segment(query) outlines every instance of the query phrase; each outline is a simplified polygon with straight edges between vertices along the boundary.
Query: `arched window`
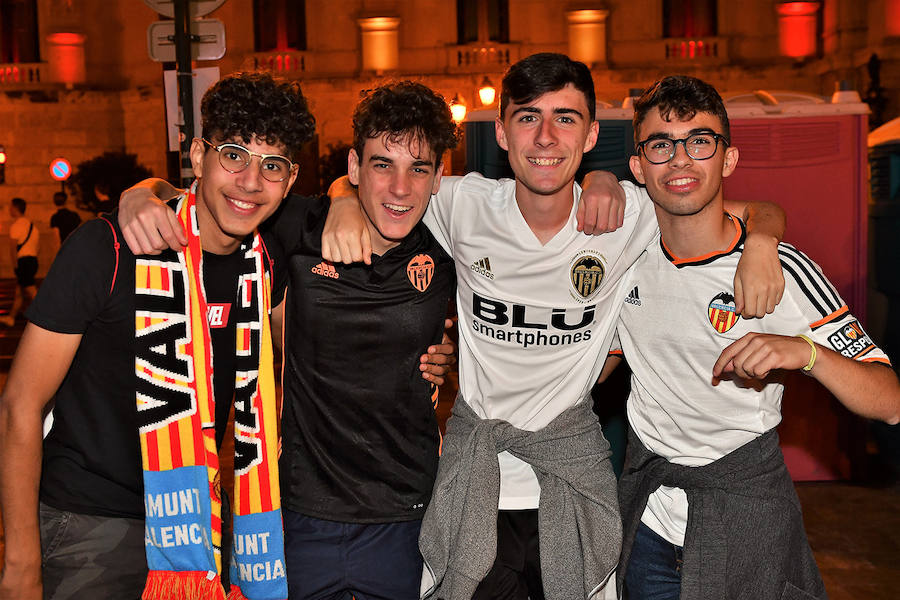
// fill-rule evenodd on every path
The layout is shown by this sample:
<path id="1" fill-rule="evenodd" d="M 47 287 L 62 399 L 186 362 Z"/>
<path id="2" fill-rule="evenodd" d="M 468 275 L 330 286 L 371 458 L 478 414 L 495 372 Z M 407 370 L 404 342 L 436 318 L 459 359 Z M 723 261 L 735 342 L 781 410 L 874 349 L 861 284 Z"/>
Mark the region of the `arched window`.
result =
<path id="1" fill-rule="evenodd" d="M 465 44 L 479 42 L 509 43 L 509 0 L 457 0 L 458 44 Z"/>
<path id="2" fill-rule="evenodd" d="M 686 38 L 715 37 L 717 33 L 717 0 L 663 0 L 663 18 L 664 38 Z"/>
<path id="3" fill-rule="evenodd" d="M 306 33 L 305 0 L 253 0 L 255 47 L 256 52 L 295 50 L 306 50 Z"/>
<path id="4" fill-rule="evenodd" d="M 37 19 L 36 0 L 0 0 L 0 63 L 34 63 L 40 61 Z"/>

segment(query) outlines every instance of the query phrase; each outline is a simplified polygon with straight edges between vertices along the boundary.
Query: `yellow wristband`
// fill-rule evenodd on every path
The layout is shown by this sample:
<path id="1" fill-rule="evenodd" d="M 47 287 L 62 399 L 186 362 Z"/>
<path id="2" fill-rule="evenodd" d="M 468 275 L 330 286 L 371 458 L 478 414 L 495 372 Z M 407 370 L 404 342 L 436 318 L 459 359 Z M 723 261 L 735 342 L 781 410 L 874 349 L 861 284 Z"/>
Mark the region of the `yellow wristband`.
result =
<path id="1" fill-rule="evenodd" d="M 810 371 L 814 366 L 817 356 L 817 350 L 814 342 L 810 338 L 802 334 L 795 336 L 804 340 L 810 345 L 811 351 L 811 355 L 808 364 L 801 369 L 805 372 Z"/>

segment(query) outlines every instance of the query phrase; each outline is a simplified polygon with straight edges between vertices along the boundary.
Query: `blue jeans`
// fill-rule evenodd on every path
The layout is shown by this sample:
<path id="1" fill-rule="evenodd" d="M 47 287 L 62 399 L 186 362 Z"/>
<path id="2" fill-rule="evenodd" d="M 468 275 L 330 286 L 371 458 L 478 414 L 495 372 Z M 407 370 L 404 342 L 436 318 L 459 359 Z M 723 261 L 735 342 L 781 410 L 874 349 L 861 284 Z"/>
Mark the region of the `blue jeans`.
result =
<path id="1" fill-rule="evenodd" d="M 625 599 L 630 600 L 678 600 L 680 594 L 682 559 L 682 547 L 674 545 L 657 534 L 644 524 L 640 522 L 629 558 L 625 579 Z"/>
<path id="2" fill-rule="evenodd" d="M 422 571 L 422 559 L 418 549 L 418 536 L 422 521 L 365 524 L 328 521 L 307 516 L 282 508 L 285 537 L 285 550 L 289 596 L 291 600 L 418 600 Z"/>

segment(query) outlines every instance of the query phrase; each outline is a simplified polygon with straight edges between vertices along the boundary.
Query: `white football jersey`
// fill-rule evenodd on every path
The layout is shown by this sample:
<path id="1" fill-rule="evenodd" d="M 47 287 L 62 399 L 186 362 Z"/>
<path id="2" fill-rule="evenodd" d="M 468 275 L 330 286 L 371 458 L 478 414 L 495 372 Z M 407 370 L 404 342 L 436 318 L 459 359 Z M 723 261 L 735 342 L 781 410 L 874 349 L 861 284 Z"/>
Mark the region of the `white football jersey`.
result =
<path id="1" fill-rule="evenodd" d="M 728 250 L 696 258 L 677 258 L 657 240 L 637 262 L 618 324 L 618 342 L 633 373 L 627 408 L 630 425 L 647 449 L 679 465 L 700 466 L 716 460 L 775 427 L 781 421 L 782 382 L 773 377 L 765 382 L 723 380 L 715 388 L 712 384 L 712 369 L 723 348 L 750 332 L 790 335 L 804 334 L 820 344 L 853 359 L 889 363 L 885 354 L 874 345 L 815 262 L 786 242 L 779 245 L 779 254 L 786 283 L 783 299 L 774 312 L 760 319 L 742 319 L 734 312 L 733 277 L 743 249 L 745 231 L 739 219 L 732 217 L 736 233 Z M 661 487 L 651 496 L 642 520 L 652 529 L 675 545 L 683 545 L 687 516 L 687 497 L 680 488 Z"/>
<path id="2" fill-rule="evenodd" d="M 553 239 L 543 246 L 526 223 L 515 199 L 515 180 L 489 180 L 474 172 L 461 178 L 445 177 L 424 218 L 428 227 L 455 260 L 458 281 L 457 306 L 459 317 L 459 395 L 483 419 L 502 419 L 523 430 L 539 430 L 565 410 L 588 397 L 605 360 L 623 297 L 630 288 L 629 269 L 658 231 L 653 207 L 644 191 L 625 183 L 627 201 L 623 227 L 614 232 L 591 237 L 576 230 L 576 210 L 581 188 L 575 186 L 569 220 Z M 500 509 L 537 508 L 540 489 L 530 466 L 505 452 L 499 455 L 501 471 Z"/>

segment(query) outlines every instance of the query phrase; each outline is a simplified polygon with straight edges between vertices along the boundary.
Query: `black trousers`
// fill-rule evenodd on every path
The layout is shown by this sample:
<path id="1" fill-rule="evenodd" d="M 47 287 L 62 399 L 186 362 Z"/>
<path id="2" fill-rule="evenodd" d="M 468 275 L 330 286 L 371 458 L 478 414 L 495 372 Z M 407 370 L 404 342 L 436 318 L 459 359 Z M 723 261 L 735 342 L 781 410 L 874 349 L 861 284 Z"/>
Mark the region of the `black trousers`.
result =
<path id="1" fill-rule="evenodd" d="M 477 588 L 472 600 L 544 600 L 540 564 L 537 508 L 528 510 L 502 510 L 498 512 L 497 529 L 497 555 L 490 571 Z"/>

